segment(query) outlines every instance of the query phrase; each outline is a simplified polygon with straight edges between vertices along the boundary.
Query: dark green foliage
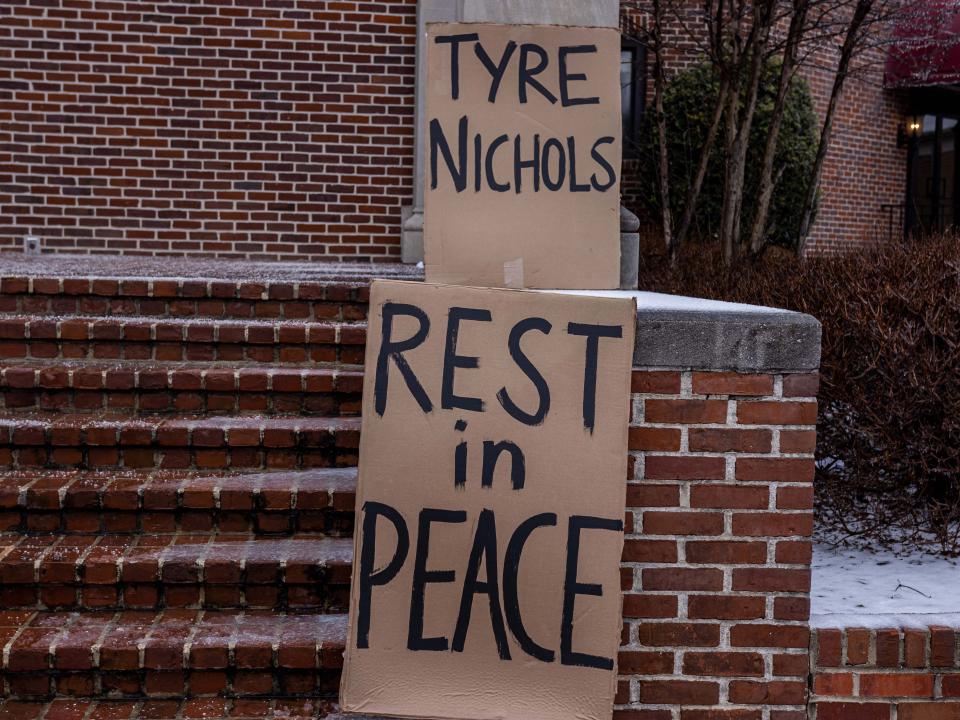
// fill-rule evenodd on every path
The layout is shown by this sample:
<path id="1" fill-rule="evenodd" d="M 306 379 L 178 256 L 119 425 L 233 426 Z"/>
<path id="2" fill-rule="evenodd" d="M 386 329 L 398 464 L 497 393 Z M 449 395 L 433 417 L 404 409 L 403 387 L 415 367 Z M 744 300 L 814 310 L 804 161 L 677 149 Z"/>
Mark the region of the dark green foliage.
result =
<path id="1" fill-rule="evenodd" d="M 806 186 L 812 170 L 818 143 L 818 123 L 809 89 L 804 79 L 795 77 L 788 91 L 774 166 L 775 189 L 768 222 L 768 243 L 794 247 L 801 218 Z M 678 74 L 669 82 L 664 99 L 670 162 L 671 207 L 674 218 L 680 219 L 687 191 L 694 178 L 715 105 L 719 81 L 712 65 L 704 64 Z M 754 216 L 763 151 L 773 109 L 781 64 L 774 59 L 765 69 L 750 137 L 744 188 L 744 202 L 741 225 L 744 234 L 748 233 Z M 692 236 L 703 240 L 716 238 L 720 222 L 723 192 L 723 142 L 724 128 L 721 124 L 698 202 Z M 659 217 L 659 202 L 657 158 L 658 154 L 654 113 L 648 110 L 641 129 L 638 152 L 643 201 L 652 217 Z"/>
<path id="2" fill-rule="evenodd" d="M 644 254 L 639 285 L 642 289 L 787 308 L 812 314 L 823 324 L 820 405 L 818 428 L 817 518 L 821 527 L 872 545 L 899 541 L 918 546 L 935 546 L 948 555 L 960 555 L 960 236 L 950 235 L 904 243 L 893 243 L 846 255 L 796 259 L 790 251 L 772 248 L 759 259 L 724 268 L 716 244 L 690 243 L 675 269 L 652 248 Z"/>

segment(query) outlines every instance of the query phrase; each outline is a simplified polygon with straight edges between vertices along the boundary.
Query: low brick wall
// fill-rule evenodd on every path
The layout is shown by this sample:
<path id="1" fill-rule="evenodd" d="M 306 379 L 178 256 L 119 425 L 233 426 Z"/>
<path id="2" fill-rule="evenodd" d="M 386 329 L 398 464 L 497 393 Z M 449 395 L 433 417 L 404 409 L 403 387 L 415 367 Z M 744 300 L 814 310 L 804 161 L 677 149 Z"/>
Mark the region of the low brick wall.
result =
<path id="1" fill-rule="evenodd" d="M 688 312 L 645 311 L 641 303 L 633 384 L 627 531 L 623 562 L 624 622 L 616 716 L 619 720 L 803 720 L 806 716 L 809 633 L 809 603 L 815 431 L 819 329 L 811 318 L 790 313 L 760 315 L 692 307 Z"/>
<path id="2" fill-rule="evenodd" d="M 958 659 L 959 632 L 951 628 L 934 626 L 924 629 L 887 628 L 883 629 L 848 628 L 813 630 L 811 671 L 813 680 L 810 719 L 817 720 L 955 720 L 960 717 L 960 663 Z"/>

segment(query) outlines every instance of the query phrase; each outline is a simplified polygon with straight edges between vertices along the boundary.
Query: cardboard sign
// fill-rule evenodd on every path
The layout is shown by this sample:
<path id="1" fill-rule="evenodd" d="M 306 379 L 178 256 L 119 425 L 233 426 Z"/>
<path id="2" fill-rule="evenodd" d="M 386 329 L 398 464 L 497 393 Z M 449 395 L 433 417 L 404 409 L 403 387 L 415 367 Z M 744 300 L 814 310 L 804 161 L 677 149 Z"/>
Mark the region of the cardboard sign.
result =
<path id="1" fill-rule="evenodd" d="M 634 343 L 634 300 L 382 281 L 373 282 L 364 385 L 354 570 L 341 706 L 346 712 L 419 718 L 601 720 L 611 717 L 621 628 L 620 559 L 622 550 L 631 362 Z"/>
<path id="2" fill-rule="evenodd" d="M 621 164 L 620 35 L 614 29 L 459 23 L 427 26 L 427 79 L 425 128 L 425 200 L 424 233 L 426 278 L 431 282 L 500 287 L 611 289 L 619 287 L 619 177 Z"/>

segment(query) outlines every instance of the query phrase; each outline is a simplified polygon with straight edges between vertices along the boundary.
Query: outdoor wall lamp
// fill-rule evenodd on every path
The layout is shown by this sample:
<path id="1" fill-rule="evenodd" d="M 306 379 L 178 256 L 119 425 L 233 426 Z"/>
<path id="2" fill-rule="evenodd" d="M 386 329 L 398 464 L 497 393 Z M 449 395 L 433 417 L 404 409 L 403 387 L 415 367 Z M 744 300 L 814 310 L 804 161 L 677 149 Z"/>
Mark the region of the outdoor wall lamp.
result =
<path id="1" fill-rule="evenodd" d="M 911 140 L 915 140 L 921 134 L 922 126 L 922 118 L 919 116 L 907 116 L 905 123 L 898 125 L 898 133 L 897 144 L 898 148 L 904 148 Z"/>

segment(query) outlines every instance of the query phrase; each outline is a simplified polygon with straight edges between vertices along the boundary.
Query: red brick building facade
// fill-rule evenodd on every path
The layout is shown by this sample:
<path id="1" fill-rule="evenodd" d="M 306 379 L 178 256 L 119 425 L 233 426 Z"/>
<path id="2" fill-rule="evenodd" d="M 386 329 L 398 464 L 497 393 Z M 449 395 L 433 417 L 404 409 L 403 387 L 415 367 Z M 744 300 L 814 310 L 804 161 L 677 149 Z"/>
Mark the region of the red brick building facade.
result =
<path id="1" fill-rule="evenodd" d="M 0 7 L 0 48 L 4 59 L 0 95 L 0 250 L 21 251 L 28 236 L 38 238 L 43 252 L 197 255 L 270 260 L 399 261 L 403 210 L 413 202 L 417 2 L 210 0 L 190 3 L 74 0 L 15 0 Z M 931 113 L 915 105 L 909 91 L 885 88 L 882 50 L 863 70 L 847 82 L 824 175 L 821 204 L 811 243 L 814 250 L 829 251 L 900 235 L 904 219 L 910 147 L 898 147 L 898 134 L 911 112 Z M 955 94 L 932 109 L 927 155 L 922 137 L 915 149 L 916 225 L 952 224 L 955 201 L 951 103 L 960 105 Z M 819 113 L 826 107 L 835 63 L 828 52 L 808 75 Z M 674 70 L 696 59 L 693 53 L 676 61 Z M 637 209 L 626 182 L 625 205 Z"/>
<path id="2" fill-rule="evenodd" d="M 0 5 L 0 44 L 4 68 L 0 83 L 0 249 L 21 250 L 25 234 L 38 235 L 45 251 L 197 255 L 292 260 L 378 260 L 399 257 L 401 207 L 412 194 L 414 56 L 416 28 L 416 0 L 375 3 L 331 0 L 159 2 L 13 0 Z"/>

